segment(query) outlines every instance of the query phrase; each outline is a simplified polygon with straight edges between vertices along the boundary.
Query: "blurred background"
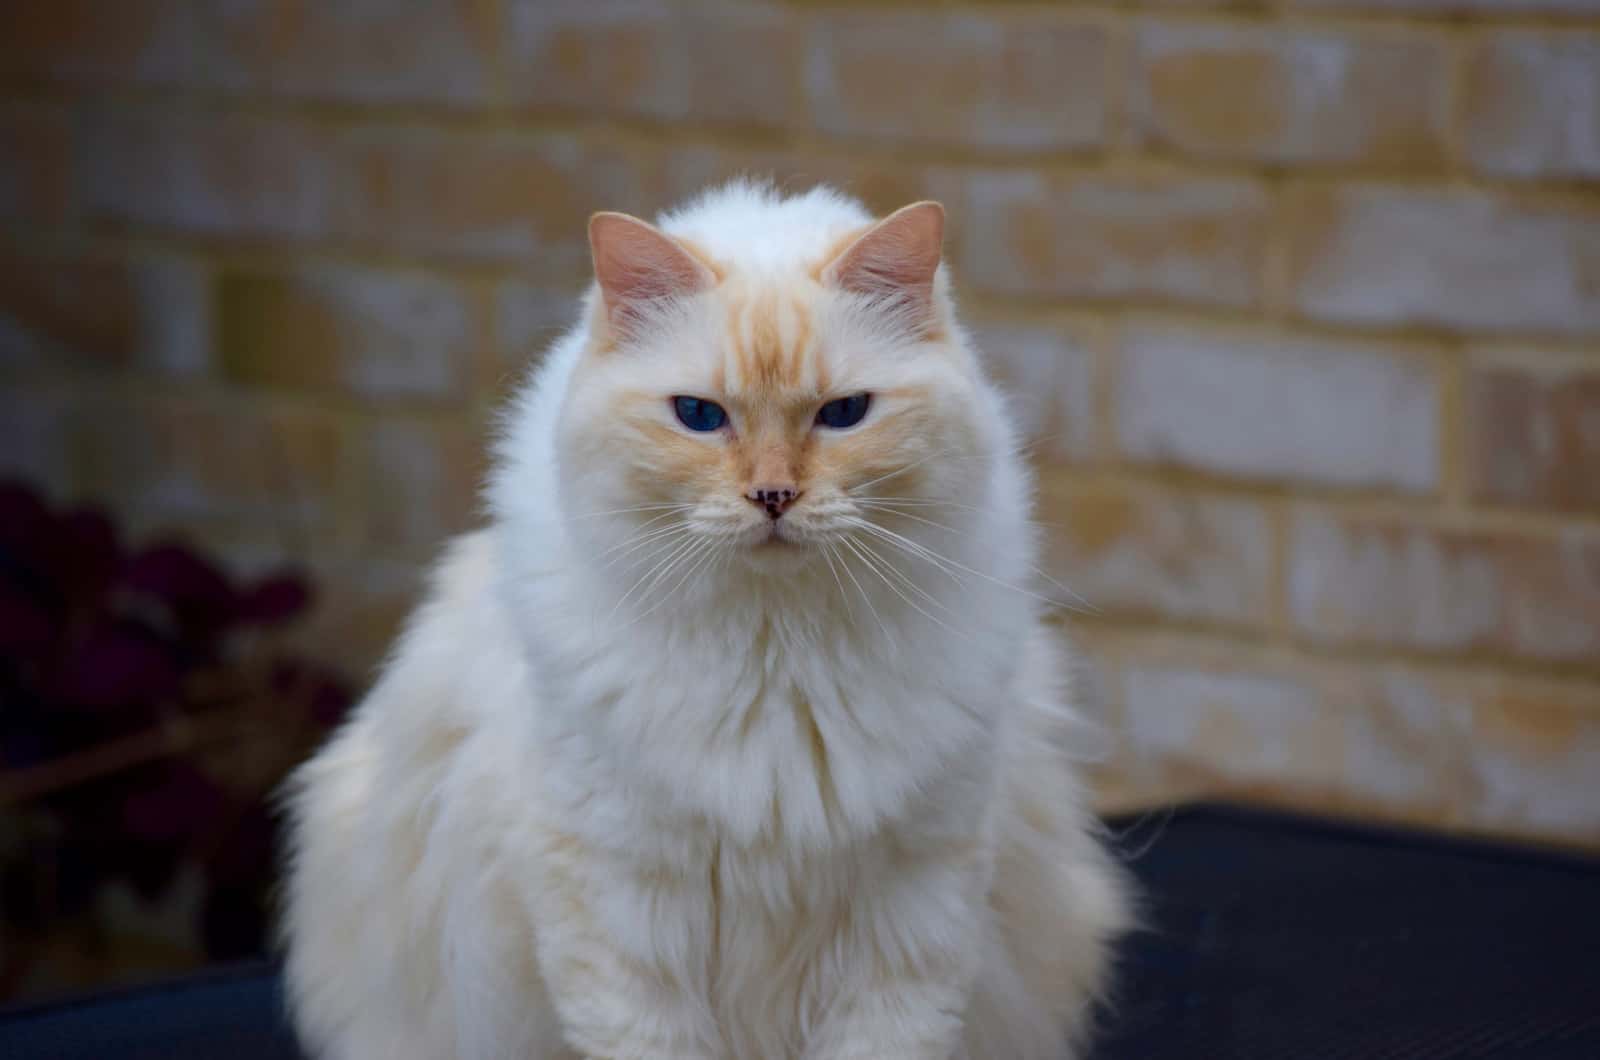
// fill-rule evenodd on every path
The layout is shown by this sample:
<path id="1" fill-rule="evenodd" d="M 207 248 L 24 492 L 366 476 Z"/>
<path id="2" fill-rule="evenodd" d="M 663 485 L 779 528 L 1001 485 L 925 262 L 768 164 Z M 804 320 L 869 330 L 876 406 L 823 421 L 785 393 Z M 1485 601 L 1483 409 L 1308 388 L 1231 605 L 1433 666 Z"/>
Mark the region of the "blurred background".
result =
<path id="1" fill-rule="evenodd" d="M 275 835 L 264 796 L 360 693 L 444 537 L 471 524 L 495 404 L 569 317 L 587 273 L 586 216 L 602 207 L 649 215 L 713 181 L 750 171 L 795 188 L 835 181 L 880 212 L 929 196 L 950 209 L 949 259 L 966 312 L 1035 443 L 1051 573 L 1093 606 L 1059 616 L 1088 658 L 1092 708 L 1112 737 L 1093 778 L 1107 812 L 1211 794 L 1458 831 L 1600 849 L 1600 0 L 1148 0 L 1042 3 L 702 3 L 668 0 L 10 0 L 0 12 L 0 999 L 126 981 L 260 950 L 268 921 Z"/>

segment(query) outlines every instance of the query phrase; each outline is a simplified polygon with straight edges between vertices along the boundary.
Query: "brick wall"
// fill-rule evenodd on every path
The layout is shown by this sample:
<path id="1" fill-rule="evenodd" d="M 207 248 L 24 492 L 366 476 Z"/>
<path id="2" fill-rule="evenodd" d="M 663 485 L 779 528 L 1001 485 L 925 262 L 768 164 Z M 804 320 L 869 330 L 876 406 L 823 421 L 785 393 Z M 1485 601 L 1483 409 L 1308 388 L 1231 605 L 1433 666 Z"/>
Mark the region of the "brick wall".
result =
<path id="1" fill-rule="evenodd" d="M 1098 772 L 1108 804 L 1211 789 L 1478 830 L 1600 844 L 1600 0 L 1137 0 L 1090 3 L 694 3 L 669 0 L 364 0 L 346 3 L 22 0 L 0 16 L 0 467 L 115 506 L 139 528 L 176 527 L 222 546 L 243 565 L 301 555 L 329 586 L 313 642 L 360 668 L 376 657 L 442 536 L 470 523 L 488 412 L 508 381 L 568 314 L 585 269 L 584 218 L 595 207 L 647 212 L 738 169 L 842 182 L 881 209 L 935 195 L 952 209 L 951 257 L 970 313 L 1039 444 L 1050 569 L 1095 608 L 1064 615 L 1092 656 L 1115 746 Z"/>

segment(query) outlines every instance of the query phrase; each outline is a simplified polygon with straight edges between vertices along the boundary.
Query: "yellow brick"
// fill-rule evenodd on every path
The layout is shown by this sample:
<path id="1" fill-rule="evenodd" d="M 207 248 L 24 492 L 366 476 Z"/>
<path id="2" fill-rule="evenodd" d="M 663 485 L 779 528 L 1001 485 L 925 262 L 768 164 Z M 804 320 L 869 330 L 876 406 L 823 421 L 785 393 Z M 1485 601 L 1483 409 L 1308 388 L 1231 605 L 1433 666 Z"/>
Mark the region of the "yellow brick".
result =
<path id="1" fill-rule="evenodd" d="M 132 400 L 118 393 L 83 399 L 72 410 L 74 472 L 80 489 L 153 527 L 171 520 L 210 519 L 252 523 L 258 527 L 333 532 L 336 526 L 336 500 L 344 491 L 345 436 L 338 418 L 319 409 L 175 394 Z"/>
<path id="2" fill-rule="evenodd" d="M 361 543 L 383 554 L 421 559 L 432 558 L 450 535 L 465 529 L 478 519 L 477 497 L 482 478 L 487 439 L 458 421 L 388 415 L 362 426 L 357 451 L 358 487 L 354 499 Z"/>
<path id="3" fill-rule="evenodd" d="M 1489 173 L 1531 177 L 1600 177 L 1600 32 L 1542 33 L 1511 31 L 1490 32 L 1476 43 L 1468 63 L 1464 97 L 1467 154 L 1477 166 Z"/>
<path id="4" fill-rule="evenodd" d="M 349 193 L 340 199 L 333 228 L 351 239 L 404 253 L 433 257 L 523 261 L 547 274 L 567 276 L 588 270 L 587 219 L 596 210 L 648 211 L 652 206 L 653 174 L 641 174 L 636 159 L 607 145 L 568 135 L 388 126 L 349 135 L 340 142 L 339 163 Z"/>
<path id="5" fill-rule="evenodd" d="M 220 113 L 171 112 L 148 108 L 104 108 L 87 113 L 78 132 L 84 164 L 79 192 L 89 217 L 112 226 L 163 229 L 215 237 L 325 238 L 341 184 L 332 133 L 307 122 L 286 118 Z"/>
<path id="6" fill-rule="evenodd" d="M 1417 324 L 1466 332 L 1514 331 L 1571 335 L 1600 335 L 1600 287 L 1593 282 L 1594 263 L 1600 260 L 1600 204 L 1575 200 L 1555 202 L 1513 195 L 1446 188 L 1370 184 L 1303 189 L 1293 200 L 1294 227 L 1287 248 L 1287 273 L 1293 301 L 1298 310 L 1314 318 L 1352 324 Z"/>
<path id="7" fill-rule="evenodd" d="M 1468 390 L 1468 434 L 1472 496 L 1488 501 L 1569 510 L 1600 510 L 1600 382 L 1600 364 L 1592 371 L 1539 366 L 1538 361 L 1517 351 L 1500 351 L 1493 362 L 1478 364 L 1471 373 Z"/>
<path id="8" fill-rule="evenodd" d="M 204 269 L 185 259 L 145 257 L 135 261 L 100 255 L 82 257 L 0 255 L 0 364 L 45 374 L 76 370 L 106 373 L 141 371 L 164 377 L 191 377 L 204 374 L 210 367 L 208 276 Z"/>
<path id="9" fill-rule="evenodd" d="M 71 145 L 65 116 L 51 109 L 11 105 L 0 109 L 0 189 L 0 219 L 25 221 L 32 225 L 57 224 L 64 219 L 69 207 L 69 189 L 73 179 Z"/>
<path id="10" fill-rule="evenodd" d="M 1046 469 L 1041 476 L 1038 508 L 1045 545 L 1045 568 L 1054 580 L 1039 589 L 1068 609 L 1091 609 L 1092 614 L 1187 622 L 1207 622 L 1262 627 L 1270 623 L 1273 533 L 1267 510 L 1257 501 L 1121 486 L 1078 487 L 1056 478 Z"/>
<path id="11" fill-rule="evenodd" d="M 467 292 L 457 283 L 429 275 L 316 264 L 292 270 L 226 273 L 220 281 L 219 326 L 222 360 L 230 377 L 243 382 L 305 390 L 340 390 L 366 397 L 459 397 L 477 353 L 488 346 Z"/>
<path id="12" fill-rule="evenodd" d="M 15 4 L 9 8 L 0 41 L 0 72 L 45 80 L 93 84 L 120 83 L 158 84 L 179 82 L 194 67 L 192 5 L 188 0 L 135 0 L 109 5 L 92 0 L 59 0 L 49 3 Z"/>
<path id="13" fill-rule="evenodd" d="M 1574 664 L 1592 664 L 1600 654 L 1600 535 L 1578 531 L 1556 536 L 1455 529 L 1418 520 L 1346 514 L 1308 504 L 1295 512 L 1290 541 L 1290 608 L 1297 631 L 1317 641 L 1400 647 L 1440 653 L 1476 652 Z"/>
<path id="14" fill-rule="evenodd" d="M 586 0 L 580 3 L 553 3 L 548 0 L 514 0 L 509 4 L 506 55 L 512 95 L 520 104 L 585 112 L 637 114 L 659 119 L 751 125 L 791 125 L 798 112 L 799 36 L 795 14 L 775 5 L 725 5 L 707 13 L 688 6 L 641 5 L 613 0 Z"/>
<path id="15" fill-rule="evenodd" d="M 976 11 L 948 14 L 909 9 L 891 12 L 831 12 L 816 19 L 807 54 L 806 87 L 815 122 L 824 132 L 843 137 L 910 142 L 950 143 L 1002 150 L 1082 147 L 1102 141 L 1106 127 L 1106 71 L 1111 38 L 1103 27 L 1049 12 L 1002 16 Z"/>
<path id="16" fill-rule="evenodd" d="M 1271 207 L 1266 189 L 1254 181 L 1233 179 L 1103 175 L 1054 179 L 1031 171 L 976 171 L 950 175 L 948 203 L 960 243 L 961 277 L 969 287 L 1019 295 L 1158 299 L 1248 308 L 1259 301 Z"/>
<path id="17" fill-rule="evenodd" d="M 1447 52 L 1444 39 L 1409 33 L 1355 32 L 1315 28 L 1283 29 L 1224 24 L 1151 21 L 1142 24 L 1137 32 L 1131 112 L 1136 134 L 1150 144 L 1200 156 L 1271 162 L 1370 164 L 1386 166 L 1431 166 L 1443 158 L 1448 120 Z"/>
<path id="18" fill-rule="evenodd" d="M 248 4 L 191 3 L 188 82 L 267 96 L 361 103 L 487 103 L 491 68 L 498 40 L 491 4 L 480 0 L 457 0 L 448 3 L 300 4 L 278 1 Z"/>

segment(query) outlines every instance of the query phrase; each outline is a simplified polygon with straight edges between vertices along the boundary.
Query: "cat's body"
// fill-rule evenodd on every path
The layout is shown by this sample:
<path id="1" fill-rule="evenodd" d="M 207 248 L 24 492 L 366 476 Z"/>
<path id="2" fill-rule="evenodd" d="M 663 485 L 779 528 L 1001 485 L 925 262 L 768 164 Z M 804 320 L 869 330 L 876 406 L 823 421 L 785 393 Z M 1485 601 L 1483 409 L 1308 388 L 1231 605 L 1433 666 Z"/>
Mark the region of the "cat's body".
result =
<path id="1" fill-rule="evenodd" d="M 287 926 L 291 1003 L 308 1044 L 330 1060 L 725 1058 L 1055 1060 L 1083 1029 L 1105 972 L 1106 944 L 1125 922 L 1121 883 L 1092 835 L 1070 768 L 1062 650 L 1022 587 L 1034 574 L 1027 479 L 1001 405 L 956 326 L 937 266 L 938 216 L 915 206 L 872 228 L 858 206 L 823 190 L 789 201 L 737 184 L 662 224 L 679 245 L 635 222 L 600 220 L 592 231 L 599 283 L 580 326 L 559 342 L 512 415 L 491 488 L 493 524 L 453 545 L 423 606 L 367 701 L 297 780 Z M 816 411 L 841 394 L 872 394 L 869 402 Z"/>

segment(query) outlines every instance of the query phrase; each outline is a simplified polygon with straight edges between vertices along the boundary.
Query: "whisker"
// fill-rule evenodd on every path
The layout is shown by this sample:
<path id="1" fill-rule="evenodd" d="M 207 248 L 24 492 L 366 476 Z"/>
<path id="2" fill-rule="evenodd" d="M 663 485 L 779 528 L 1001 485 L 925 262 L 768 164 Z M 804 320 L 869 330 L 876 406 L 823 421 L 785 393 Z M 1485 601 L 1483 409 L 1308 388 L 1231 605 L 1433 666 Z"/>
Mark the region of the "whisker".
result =
<path id="1" fill-rule="evenodd" d="M 840 595 L 852 624 L 854 624 L 854 614 L 844 587 L 843 582 L 835 565 L 835 546 L 830 542 L 824 541 L 820 543 L 823 557 L 840 591 Z"/>
<path id="2" fill-rule="evenodd" d="M 951 445 L 927 454 L 916 460 L 896 470 L 846 489 L 845 492 L 851 494 L 871 486 L 894 478 L 916 468 L 930 460 L 946 455 L 958 449 L 960 445 Z"/>
<path id="3" fill-rule="evenodd" d="M 642 621 L 671 601 L 679 590 L 704 568 L 717 560 L 719 554 L 727 551 L 716 549 L 714 541 L 704 540 L 701 547 L 696 554 L 696 559 L 689 564 L 680 577 L 662 596 L 660 600 L 629 622 L 624 628 Z"/>
<path id="4" fill-rule="evenodd" d="M 842 542 L 858 555 L 869 569 L 876 573 L 882 582 L 904 602 L 925 617 L 950 633 L 970 639 L 970 634 L 955 629 L 916 603 L 891 581 L 878 564 L 892 567 L 885 558 L 867 550 L 864 542 L 857 542 L 845 537 Z M 895 568 L 897 574 L 904 578 L 905 576 Z M 876 556 L 877 564 L 871 557 Z"/>
<path id="5" fill-rule="evenodd" d="M 937 565 L 947 565 L 974 575 L 1001 587 L 1014 591 L 1053 607 L 1067 607 L 1071 610 L 1079 610 L 1063 603 L 955 561 L 903 536 L 868 520 L 853 520 L 857 525 L 882 539 Z"/>
<path id="6" fill-rule="evenodd" d="M 940 499 L 885 496 L 863 496 L 859 497 L 852 495 L 851 500 L 861 503 L 870 503 L 888 505 L 897 508 L 931 508 L 979 514 L 984 514 L 988 510 L 980 506 Z"/>
<path id="7" fill-rule="evenodd" d="M 876 502 L 858 501 L 859 505 L 864 508 L 884 511 L 889 514 L 893 514 L 899 517 L 914 521 L 960 536 L 972 536 L 969 534 L 965 534 L 945 524 L 906 512 L 899 511 Z"/>
<path id="8" fill-rule="evenodd" d="M 1099 609 L 1084 597 L 1035 564 L 1029 563 L 1030 571 L 1059 591 L 1075 600 L 1090 613 L 1099 613 Z M 885 509 L 880 504 L 861 502 L 861 506 L 868 509 L 884 510 L 891 514 L 931 526 L 959 537 L 972 537 L 973 535 L 942 523 L 909 513 Z"/>
<path id="9" fill-rule="evenodd" d="M 981 513 L 987 510 L 982 507 L 934 498 L 909 498 L 885 496 L 875 496 L 859 497 L 852 495 L 851 499 L 861 503 L 871 502 L 876 504 L 916 508 L 938 508 L 975 513 Z M 1027 517 L 1027 521 L 1030 525 L 1041 528 L 1055 530 L 1066 530 L 1070 528 L 1064 524 Z"/>
<path id="10" fill-rule="evenodd" d="M 640 566 L 662 558 L 672 549 L 682 543 L 682 539 L 688 535 L 686 529 L 683 533 L 672 535 L 666 535 L 662 538 L 649 542 L 643 542 L 644 547 L 652 546 L 645 555 L 636 559 L 629 565 L 630 569 L 636 569 Z M 618 561 L 625 557 L 617 557 Z"/>
<path id="11" fill-rule="evenodd" d="M 650 571 L 640 577 L 619 600 L 605 619 L 609 621 L 648 579 L 652 585 L 662 574 L 664 569 L 677 562 L 689 550 L 693 549 L 699 542 L 698 538 L 690 537 L 685 541 L 671 542 L 665 547 L 668 551 L 668 555 L 658 561 Z"/>
<path id="12" fill-rule="evenodd" d="M 671 525 L 634 536 L 623 542 L 601 552 L 598 558 L 602 558 L 620 549 L 626 549 L 619 555 L 615 556 L 599 569 L 605 570 L 652 541 L 665 537 L 670 537 L 676 532 L 686 532 L 689 524 L 684 520 Z"/>
<path id="13" fill-rule="evenodd" d="M 870 555 L 882 562 L 892 573 L 896 575 L 902 584 L 932 605 L 944 611 L 954 617 L 958 617 L 955 611 L 921 586 L 888 558 L 874 549 L 863 539 L 856 542 Z"/>
<path id="14" fill-rule="evenodd" d="M 700 561 L 712 544 L 709 540 L 702 538 L 692 542 L 693 547 L 667 564 L 645 589 L 640 598 L 640 605 L 644 603 L 657 588 L 664 587 L 673 571 L 681 567 L 691 568 Z"/>
<path id="15" fill-rule="evenodd" d="M 574 521 L 601 517 L 606 516 L 651 511 L 688 511 L 695 505 L 687 503 L 662 503 L 627 507 L 582 513 L 565 517 Z"/>
<path id="16" fill-rule="evenodd" d="M 857 590 L 884 636 L 892 644 L 896 643 L 861 584 L 851 569 L 846 557 L 840 552 L 839 557 L 845 573 Z M 848 538 L 840 540 L 848 542 Z"/>
<path id="17" fill-rule="evenodd" d="M 947 562 L 941 554 L 893 532 L 869 520 L 854 520 L 856 525 L 880 537 L 917 558 L 921 558 L 952 578 L 959 585 L 965 584 L 958 570 Z"/>

